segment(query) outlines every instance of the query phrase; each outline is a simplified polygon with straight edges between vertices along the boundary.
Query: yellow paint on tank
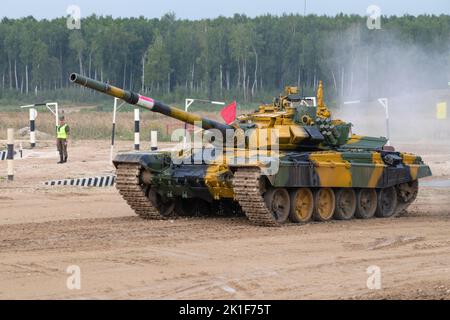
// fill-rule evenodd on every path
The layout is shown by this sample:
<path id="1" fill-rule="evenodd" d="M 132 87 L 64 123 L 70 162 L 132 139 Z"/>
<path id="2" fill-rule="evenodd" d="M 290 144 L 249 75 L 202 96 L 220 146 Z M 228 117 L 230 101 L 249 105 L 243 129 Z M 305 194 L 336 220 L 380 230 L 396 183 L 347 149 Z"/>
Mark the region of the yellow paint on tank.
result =
<path id="1" fill-rule="evenodd" d="M 279 134 L 279 143 L 281 144 L 285 144 L 289 143 L 291 136 L 290 130 L 289 126 L 275 126 L 274 129 L 277 129 Z"/>
<path id="2" fill-rule="evenodd" d="M 118 98 L 124 98 L 125 94 L 124 90 L 121 89 L 113 86 L 110 86 L 109 88 L 109 92 L 114 96 Z"/>
<path id="3" fill-rule="evenodd" d="M 222 165 L 210 164 L 207 169 L 205 179 L 205 183 L 209 191 L 215 200 L 218 200 L 222 198 L 233 198 L 234 194 L 232 186 L 229 181 L 224 181 L 220 179 L 224 174 L 231 173 L 227 165 Z"/>
<path id="4" fill-rule="evenodd" d="M 263 167 L 264 165 L 260 160 L 261 157 L 274 157 L 279 158 L 285 154 L 282 152 L 277 152 L 273 150 L 259 150 L 251 149 L 225 148 L 222 156 L 217 157 L 214 162 L 215 166 L 223 163 L 228 164 L 238 164 L 244 166 L 256 166 Z M 238 163 L 236 159 L 242 160 L 244 161 Z"/>
<path id="5" fill-rule="evenodd" d="M 352 144 L 360 142 L 363 137 L 364 136 L 358 135 L 353 134 L 349 139 L 347 142 L 347 144 Z"/>
<path id="6" fill-rule="evenodd" d="M 411 178 L 413 180 L 417 180 L 418 172 L 420 165 L 411 165 L 409 166 Z"/>
<path id="7" fill-rule="evenodd" d="M 290 128 L 291 138 L 290 143 L 293 144 L 299 143 L 306 138 L 309 138 L 309 135 L 308 135 L 303 127 L 296 125 L 290 125 L 289 128 Z"/>
<path id="8" fill-rule="evenodd" d="M 319 81 L 319 86 L 317 92 L 317 117 L 324 118 L 329 118 L 331 117 L 331 113 L 325 104 L 323 97 L 323 87 L 322 80 Z"/>
<path id="9" fill-rule="evenodd" d="M 375 188 L 382 175 L 384 170 L 386 166 L 385 166 L 381 157 L 381 154 L 377 152 L 373 152 L 372 155 L 372 160 L 374 167 L 373 171 L 369 180 L 368 185 L 369 188 Z"/>
<path id="10" fill-rule="evenodd" d="M 417 156 L 413 154 L 409 153 L 401 153 L 401 156 L 403 160 L 404 165 L 405 164 L 410 165 L 415 163 L 417 159 Z"/>
<path id="11" fill-rule="evenodd" d="M 203 119 L 199 116 L 195 114 L 190 113 L 186 113 L 180 109 L 174 108 L 171 110 L 171 116 L 179 120 L 190 123 L 190 124 L 194 124 L 194 122 L 201 122 L 202 120 Z"/>
<path id="12" fill-rule="evenodd" d="M 316 172 L 319 176 L 320 180 L 320 185 L 323 187 L 352 187 L 352 178 L 350 169 L 352 165 L 347 161 L 342 158 L 342 154 L 338 152 L 318 152 L 310 155 L 310 160 L 314 163 Z"/>

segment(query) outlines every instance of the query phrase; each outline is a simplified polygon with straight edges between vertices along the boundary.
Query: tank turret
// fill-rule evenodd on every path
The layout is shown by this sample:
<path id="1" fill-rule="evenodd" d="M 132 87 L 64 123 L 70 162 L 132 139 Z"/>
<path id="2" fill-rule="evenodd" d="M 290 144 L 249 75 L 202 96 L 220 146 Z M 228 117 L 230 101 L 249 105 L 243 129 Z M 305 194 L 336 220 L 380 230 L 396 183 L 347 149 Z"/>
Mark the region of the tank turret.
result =
<path id="1" fill-rule="evenodd" d="M 380 149 L 386 144 L 387 140 L 382 137 L 371 137 L 351 135 L 351 124 L 338 119 L 333 119 L 330 111 L 325 104 L 323 98 L 323 88 L 322 83 L 320 80 L 317 97 L 304 97 L 298 94 L 298 87 L 286 87 L 284 94 L 274 99 L 272 104 L 261 105 L 255 112 L 239 116 L 234 125 L 244 129 L 248 128 L 267 129 L 277 129 L 279 138 L 279 150 L 326 150 L 335 149 L 352 144 L 353 149 L 360 146 L 370 149 Z"/>
<path id="2" fill-rule="evenodd" d="M 69 78 L 72 82 L 123 100 L 130 104 L 177 119 L 190 124 L 201 122 L 202 129 L 217 129 L 227 136 L 226 130 L 233 130 L 242 129 L 248 136 L 257 135 L 259 130 L 277 130 L 279 150 L 297 150 L 301 149 L 314 150 L 327 150 L 350 144 L 355 148 L 362 145 L 366 148 L 379 149 L 385 145 L 387 140 L 383 138 L 350 136 L 351 124 L 340 120 L 333 120 L 330 113 L 323 100 L 323 91 L 322 82 L 320 82 L 317 97 L 306 98 L 299 95 L 297 87 L 286 87 L 284 94 L 274 99 L 272 104 L 261 105 L 255 112 L 239 116 L 234 123 L 228 125 L 167 105 L 160 101 L 77 74 L 73 73 Z"/>

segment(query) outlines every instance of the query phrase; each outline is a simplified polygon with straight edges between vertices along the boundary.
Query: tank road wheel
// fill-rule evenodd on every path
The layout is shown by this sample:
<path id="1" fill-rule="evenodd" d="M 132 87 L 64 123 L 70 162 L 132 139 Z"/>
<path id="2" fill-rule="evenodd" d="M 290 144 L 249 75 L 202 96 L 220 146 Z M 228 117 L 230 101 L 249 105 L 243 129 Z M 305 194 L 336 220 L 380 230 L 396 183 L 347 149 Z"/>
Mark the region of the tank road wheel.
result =
<path id="1" fill-rule="evenodd" d="M 407 209 L 415 200 L 417 198 L 419 185 L 418 180 L 415 180 L 410 182 L 401 184 L 396 186 L 397 192 L 397 199 L 398 201 L 396 210 L 395 214 L 398 214 L 403 212 L 407 210 Z"/>
<path id="2" fill-rule="evenodd" d="M 314 208 L 314 197 L 312 191 L 308 188 L 299 188 L 291 191 L 290 196 L 290 212 L 289 217 L 292 222 L 299 223 L 305 223 L 311 220 Z"/>
<path id="3" fill-rule="evenodd" d="M 153 205 L 159 212 L 162 217 L 169 217 L 173 215 L 174 215 L 175 203 L 174 201 L 169 201 L 163 202 L 161 197 L 155 190 L 150 187 L 149 188 L 147 192 L 147 196 L 150 201 Z"/>
<path id="4" fill-rule="evenodd" d="M 356 207 L 355 216 L 358 218 L 365 219 L 372 218 L 375 214 L 377 207 L 377 194 L 376 190 L 371 188 L 365 189 L 359 189 L 356 193 Z"/>
<path id="5" fill-rule="evenodd" d="M 264 196 L 264 200 L 267 207 L 276 221 L 279 223 L 285 223 L 288 218 L 290 210 L 290 200 L 288 191 L 284 188 L 272 188 L 266 192 Z"/>
<path id="6" fill-rule="evenodd" d="M 387 187 L 389 188 L 380 189 L 378 192 L 378 201 L 377 209 L 375 215 L 378 217 L 388 217 L 392 216 L 395 212 L 397 205 L 397 190 L 393 187 Z"/>
<path id="7" fill-rule="evenodd" d="M 334 215 L 335 219 L 342 220 L 347 220 L 352 219 L 354 215 L 356 210 L 356 196 L 355 191 L 351 188 L 340 188 L 336 193 L 336 206 Z"/>
<path id="8" fill-rule="evenodd" d="M 376 189 L 359 189 L 356 193 L 356 206 L 355 217 L 362 219 L 369 219 L 373 217 L 377 208 L 377 200 L 378 198 Z"/>
<path id="9" fill-rule="evenodd" d="M 315 220 L 320 221 L 328 221 L 332 219 L 335 210 L 335 206 L 336 200 L 335 195 L 333 189 L 329 188 L 319 188 L 314 195 L 314 202 L 315 204 L 313 212 L 313 216 Z"/>

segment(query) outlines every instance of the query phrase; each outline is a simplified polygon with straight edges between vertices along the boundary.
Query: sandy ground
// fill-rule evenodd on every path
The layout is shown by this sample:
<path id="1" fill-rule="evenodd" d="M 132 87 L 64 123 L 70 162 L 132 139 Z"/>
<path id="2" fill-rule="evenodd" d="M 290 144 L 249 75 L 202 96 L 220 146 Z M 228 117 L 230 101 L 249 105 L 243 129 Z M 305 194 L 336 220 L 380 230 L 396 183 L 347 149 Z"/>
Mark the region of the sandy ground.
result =
<path id="1" fill-rule="evenodd" d="M 71 142 L 69 164 L 56 165 L 57 156 L 51 142 L 39 148 L 26 159 L 15 161 L 16 175 L 13 184 L 0 179 L 0 299 L 167 299 L 386 299 L 402 298 L 423 299 L 450 299 L 450 188 L 422 187 L 418 200 L 406 215 L 394 218 L 294 225 L 278 228 L 264 228 L 253 226 L 242 218 L 194 218 L 165 221 L 143 221 L 136 217 L 114 188 L 45 187 L 41 183 L 48 180 L 112 173 L 113 168 L 108 164 L 109 154 L 108 142 Z M 432 179 L 442 179 L 450 177 L 450 145 L 411 144 L 401 146 L 403 150 L 418 152 L 430 163 L 435 175 Z M 81 273 L 81 290 L 69 290 L 66 285 L 68 277 L 67 268 L 74 265 L 79 266 Z M 367 289 L 368 276 L 367 269 L 371 266 L 379 266 L 381 274 L 381 290 Z M 6 162 L 0 161 L 0 177 L 6 174 Z M 131 148 L 131 142 L 120 143 L 119 149 Z"/>

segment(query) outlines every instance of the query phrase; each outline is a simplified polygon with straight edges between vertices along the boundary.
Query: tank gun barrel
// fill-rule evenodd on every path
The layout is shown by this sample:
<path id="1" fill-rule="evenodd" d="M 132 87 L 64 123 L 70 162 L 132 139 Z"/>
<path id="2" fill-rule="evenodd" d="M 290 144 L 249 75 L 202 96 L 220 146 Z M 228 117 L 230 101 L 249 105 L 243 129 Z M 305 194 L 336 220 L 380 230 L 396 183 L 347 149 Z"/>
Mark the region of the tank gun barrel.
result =
<path id="1" fill-rule="evenodd" d="M 193 125 L 196 122 L 202 122 L 202 129 L 217 129 L 224 133 L 228 129 L 233 129 L 233 127 L 192 113 L 186 112 L 180 109 L 166 105 L 164 103 L 131 91 L 126 90 L 89 78 L 73 72 L 70 76 L 70 81 L 77 84 L 94 90 L 123 100 L 129 104 L 137 106 L 150 111 L 159 113 Z"/>

